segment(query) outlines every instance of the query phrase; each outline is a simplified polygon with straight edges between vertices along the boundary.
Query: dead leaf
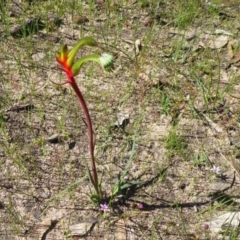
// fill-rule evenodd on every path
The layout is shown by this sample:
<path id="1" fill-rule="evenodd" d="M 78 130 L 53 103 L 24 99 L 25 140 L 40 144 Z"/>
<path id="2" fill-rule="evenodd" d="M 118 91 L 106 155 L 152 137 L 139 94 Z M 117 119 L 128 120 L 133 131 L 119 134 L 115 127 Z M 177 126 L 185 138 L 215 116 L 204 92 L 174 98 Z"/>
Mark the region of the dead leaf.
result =
<path id="1" fill-rule="evenodd" d="M 117 126 L 125 127 L 129 122 L 129 117 L 130 117 L 128 113 L 127 113 L 121 112 L 123 113 L 118 113 L 117 116 L 117 120 L 114 125 Z"/>
<path id="2" fill-rule="evenodd" d="M 220 36 L 214 40 L 210 40 L 209 44 L 209 48 L 213 49 L 217 49 L 222 48 L 228 43 L 228 36 L 222 36 L 224 35 Z"/>
<path id="3" fill-rule="evenodd" d="M 221 83 L 225 84 L 229 83 L 229 76 L 227 72 L 223 70 L 220 71 L 221 80 L 220 78 L 221 82 Z"/>
<path id="4" fill-rule="evenodd" d="M 227 31 L 220 29 L 216 29 L 215 32 L 215 34 L 222 35 L 233 36 L 233 34 Z"/>
<path id="5" fill-rule="evenodd" d="M 190 29 L 187 31 L 184 30 L 182 31 L 179 30 L 174 28 L 170 28 L 169 33 L 172 34 L 177 35 L 181 35 L 185 37 L 187 41 L 189 41 L 196 37 L 196 31 L 197 33 L 196 29 Z"/>
<path id="6" fill-rule="evenodd" d="M 235 228 L 239 226 L 240 224 L 240 212 L 228 212 L 215 218 L 209 222 L 204 223 L 209 226 L 209 228 L 211 231 L 216 233 L 221 231 L 223 227 L 227 225 L 227 226 L 231 226 Z"/>
<path id="7" fill-rule="evenodd" d="M 240 62 L 240 50 L 238 50 L 234 55 L 233 59 L 230 61 L 230 64 L 237 63 L 239 60 Z"/>
<path id="8" fill-rule="evenodd" d="M 185 100 L 184 102 L 182 102 L 178 109 L 178 110 L 182 111 L 181 110 L 185 109 L 186 104 Z"/>
<path id="9" fill-rule="evenodd" d="M 141 40 L 139 39 L 138 38 L 135 42 L 135 51 L 136 55 L 140 55 L 139 54 L 142 48 Z"/>
<path id="10" fill-rule="evenodd" d="M 89 219 L 84 222 L 69 226 L 69 230 L 71 231 L 71 235 L 74 236 L 74 235 L 79 236 L 83 236 L 87 234 L 93 227 L 97 221 L 95 218 L 90 218 L 92 219 Z"/>
<path id="11" fill-rule="evenodd" d="M 61 142 L 61 140 L 60 136 L 56 133 L 57 134 L 54 134 L 47 138 L 46 141 L 50 143 L 57 143 Z"/>

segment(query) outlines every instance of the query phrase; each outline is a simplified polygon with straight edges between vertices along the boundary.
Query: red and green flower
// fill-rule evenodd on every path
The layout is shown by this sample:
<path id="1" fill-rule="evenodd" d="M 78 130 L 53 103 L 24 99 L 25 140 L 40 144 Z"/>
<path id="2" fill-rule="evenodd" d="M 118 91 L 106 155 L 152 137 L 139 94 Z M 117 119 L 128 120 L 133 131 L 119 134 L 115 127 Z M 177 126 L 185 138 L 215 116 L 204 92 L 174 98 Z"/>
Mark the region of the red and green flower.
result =
<path id="1" fill-rule="evenodd" d="M 73 47 L 71 51 L 69 51 L 67 45 L 62 46 L 60 50 L 57 54 L 56 59 L 61 66 L 59 69 L 66 73 L 67 81 L 61 84 L 61 85 L 69 83 L 72 87 L 75 92 L 78 99 L 81 107 L 85 116 L 85 119 L 88 131 L 89 143 L 89 149 L 91 160 L 91 171 L 88 167 L 89 178 L 95 189 L 96 193 L 91 196 L 91 199 L 96 202 L 100 202 L 102 198 L 102 194 L 100 185 L 98 181 L 98 177 L 96 167 L 94 155 L 94 134 L 93 130 L 92 123 L 87 105 L 83 96 L 76 82 L 74 77 L 78 74 L 81 68 L 84 63 L 90 61 L 94 61 L 100 64 L 104 70 L 108 72 L 113 70 L 114 66 L 113 65 L 114 57 L 110 54 L 106 53 L 100 54 L 102 55 L 96 54 L 88 55 L 81 58 L 75 61 L 76 54 L 85 45 L 94 47 L 98 46 L 97 42 L 91 37 L 85 37 L 80 39 L 78 43 Z"/>

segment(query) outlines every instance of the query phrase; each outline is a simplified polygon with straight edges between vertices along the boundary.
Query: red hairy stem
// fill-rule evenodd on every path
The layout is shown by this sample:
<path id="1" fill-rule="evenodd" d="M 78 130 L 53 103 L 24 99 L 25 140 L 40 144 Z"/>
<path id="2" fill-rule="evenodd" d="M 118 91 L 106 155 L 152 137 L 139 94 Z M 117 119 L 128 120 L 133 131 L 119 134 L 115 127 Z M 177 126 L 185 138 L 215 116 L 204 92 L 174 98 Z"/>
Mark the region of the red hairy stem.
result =
<path id="1" fill-rule="evenodd" d="M 85 116 L 86 120 L 86 125 L 87 123 L 89 142 L 89 146 L 91 161 L 92 175 L 91 173 L 93 180 L 95 189 L 98 195 L 101 194 L 99 190 L 97 173 L 95 161 L 94 156 L 94 141 L 93 136 L 94 138 L 92 123 L 88 108 L 81 92 L 73 76 L 69 76 L 67 73 L 68 81 L 68 82 L 72 87 L 76 94 L 80 104 Z"/>

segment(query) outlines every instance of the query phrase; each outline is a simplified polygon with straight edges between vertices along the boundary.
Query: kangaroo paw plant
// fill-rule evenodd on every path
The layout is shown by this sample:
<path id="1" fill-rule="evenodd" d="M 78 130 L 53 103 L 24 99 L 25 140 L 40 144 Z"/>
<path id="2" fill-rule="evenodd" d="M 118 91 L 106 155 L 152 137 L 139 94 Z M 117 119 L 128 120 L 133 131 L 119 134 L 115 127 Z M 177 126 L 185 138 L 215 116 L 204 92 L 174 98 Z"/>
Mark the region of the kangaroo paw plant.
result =
<path id="1" fill-rule="evenodd" d="M 85 100 L 75 80 L 75 76 L 78 75 L 83 64 L 89 61 L 94 61 L 100 64 L 105 71 L 109 72 L 113 70 L 114 68 L 113 64 L 114 58 L 111 54 L 106 53 L 100 54 L 94 54 L 88 55 L 76 60 L 75 59 L 77 53 L 84 45 L 90 46 L 97 47 L 98 45 L 94 39 L 90 37 L 85 37 L 80 39 L 76 45 L 69 52 L 67 45 L 62 46 L 60 50 L 57 54 L 56 59 L 60 65 L 60 70 L 64 72 L 66 75 L 67 80 L 60 85 L 66 84 L 70 84 L 76 94 L 81 107 L 85 116 L 88 133 L 89 143 L 89 149 L 91 161 L 91 170 L 88 168 L 89 177 L 91 182 L 94 187 L 96 194 L 91 195 L 91 200 L 95 202 L 101 202 L 102 198 L 102 193 L 100 185 L 98 179 L 95 160 L 94 155 L 94 135 L 93 130 L 92 123 L 87 105 Z"/>

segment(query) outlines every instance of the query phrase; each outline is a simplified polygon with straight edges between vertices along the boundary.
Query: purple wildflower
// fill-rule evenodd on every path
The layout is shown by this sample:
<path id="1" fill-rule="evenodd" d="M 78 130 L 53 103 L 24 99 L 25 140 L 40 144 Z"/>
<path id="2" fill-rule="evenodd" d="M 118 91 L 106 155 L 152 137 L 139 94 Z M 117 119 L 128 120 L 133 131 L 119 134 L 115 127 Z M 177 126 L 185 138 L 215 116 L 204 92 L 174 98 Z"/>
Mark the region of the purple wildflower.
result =
<path id="1" fill-rule="evenodd" d="M 139 209 L 143 209 L 144 207 L 142 203 L 139 203 L 138 206 Z"/>
<path id="2" fill-rule="evenodd" d="M 105 202 L 104 204 L 100 204 L 100 209 L 101 211 L 106 212 L 110 211 L 110 210 L 107 204 Z"/>
<path id="3" fill-rule="evenodd" d="M 205 230 L 209 230 L 209 226 L 210 227 L 208 223 L 204 223 L 203 226 Z"/>
<path id="4" fill-rule="evenodd" d="M 220 168 L 215 166 L 215 165 L 212 166 L 214 167 L 209 170 L 215 173 L 215 174 L 220 175 L 221 173 L 221 169 Z"/>

